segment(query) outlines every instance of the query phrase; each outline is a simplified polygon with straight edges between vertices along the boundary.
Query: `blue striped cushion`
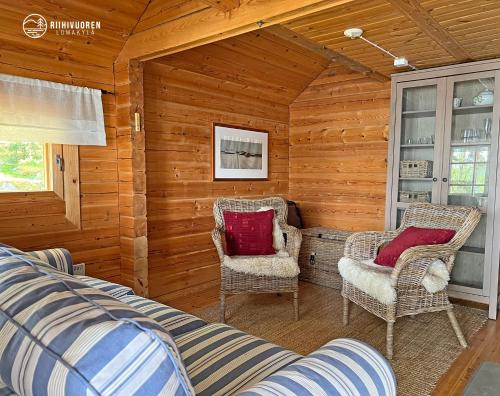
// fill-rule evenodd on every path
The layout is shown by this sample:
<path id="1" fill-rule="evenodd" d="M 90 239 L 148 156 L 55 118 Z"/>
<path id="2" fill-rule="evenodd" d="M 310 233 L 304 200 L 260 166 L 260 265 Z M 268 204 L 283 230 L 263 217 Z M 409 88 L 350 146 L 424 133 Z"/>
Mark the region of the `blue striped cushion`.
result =
<path id="1" fill-rule="evenodd" d="M 0 381 L 0 396 L 15 396 L 17 395 L 8 388 Z"/>
<path id="2" fill-rule="evenodd" d="M 351 339 L 337 339 L 325 345 L 317 351 L 279 371 L 239 395 L 245 396 L 282 395 L 299 395 L 304 396 L 327 395 L 396 396 L 396 382 L 394 373 L 388 361 L 377 351 L 367 344 Z"/>
<path id="3" fill-rule="evenodd" d="M 41 395 L 65 394 L 70 395 L 194 395 L 193 390 L 174 341 L 168 333 L 158 323 L 103 292 L 78 281 L 73 277 L 56 270 L 37 259 L 24 255 L 16 254 L 16 250 L 0 247 L 0 380 L 11 390 L 20 395 L 36 394 Z"/>
<path id="4" fill-rule="evenodd" d="M 81 275 L 74 275 L 74 277 L 80 281 L 85 283 L 89 286 L 99 289 L 116 298 L 118 298 L 127 295 L 134 295 L 133 290 L 129 287 L 118 284 L 95 278 L 87 276 Z"/>
<path id="5" fill-rule="evenodd" d="M 301 356 L 276 345 L 223 324 L 210 324 L 176 338 L 176 342 L 180 350 L 193 385 L 198 396 L 214 396 L 231 395 L 258 382 L 278 370 L 301 358 Z"/>
<path id="6" fill-rule="evenodd" d="M 50 249 L 35 251 L 26 252 L 27 254 L 35 257 L 49 264 L 53 267 L 59 270 L 72 275 L 73 273 L 73 262 L 72 257 L 70 253 L 67 249 L 61 248 L 55 249 Z"/>
<path id="7" fill-rule="evenodd" d="M 208 323 L 197 317 L 176 309 L 136 295 L 130 296 L 126 295 L 118 298 L 123 302 L 133 307 L 145 315 L 154 319 L 162 325 L 171 335 L 175 337 L 202 327 Z"/>

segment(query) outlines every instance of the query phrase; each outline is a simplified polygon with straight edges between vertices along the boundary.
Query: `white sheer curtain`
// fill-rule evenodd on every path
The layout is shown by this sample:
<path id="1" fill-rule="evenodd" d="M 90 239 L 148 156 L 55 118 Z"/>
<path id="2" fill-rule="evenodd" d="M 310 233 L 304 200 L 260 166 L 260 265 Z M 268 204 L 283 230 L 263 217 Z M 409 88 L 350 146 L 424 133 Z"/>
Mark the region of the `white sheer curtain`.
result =
<path id="1" fill-rule="evenodd" d="M 0 74 L 0 141 L 49 143 L 54 144 L 89 145 L 106 146 L 106 141 L 101 94 L 100 90 L 80 87 L 40 80 Z"/>

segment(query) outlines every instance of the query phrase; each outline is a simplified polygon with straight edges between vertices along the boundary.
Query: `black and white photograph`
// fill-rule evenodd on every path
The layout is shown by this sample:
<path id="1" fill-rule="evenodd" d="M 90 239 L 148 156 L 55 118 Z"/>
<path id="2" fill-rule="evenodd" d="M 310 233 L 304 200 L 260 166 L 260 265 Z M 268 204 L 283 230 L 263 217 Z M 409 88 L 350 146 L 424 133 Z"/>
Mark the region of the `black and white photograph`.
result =
<path id="1" fill-rule="evenodd" d="M 259 131 L 214 124 L 214 179 L 267 179 L 268 160 L 267 156 L 268 150 L 268 133 L 264 131 Z"/>

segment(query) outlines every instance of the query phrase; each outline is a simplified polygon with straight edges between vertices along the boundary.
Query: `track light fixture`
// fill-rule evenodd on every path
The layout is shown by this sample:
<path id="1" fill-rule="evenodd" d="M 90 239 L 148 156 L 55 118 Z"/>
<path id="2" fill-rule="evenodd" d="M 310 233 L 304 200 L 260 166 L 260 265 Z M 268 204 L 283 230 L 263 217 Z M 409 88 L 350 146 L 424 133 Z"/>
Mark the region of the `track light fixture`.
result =
<path id="1" fill-rule="evenodd" d="M 344 31 L 344 35 L 349 38 L 354 39 L 358 38 L 364 41 L 388 55 L 394 59 L 393 64 L 395 68 L 409 67 L 414 70 L 418 70 L 415 66 L 411 65 L 405 57 L 399 57 L 393 54 L 389 51 L 385 49 L 373 42 L 369 40 L 363 36 L 363 30 L 360 28 L 349 28 Z"/>

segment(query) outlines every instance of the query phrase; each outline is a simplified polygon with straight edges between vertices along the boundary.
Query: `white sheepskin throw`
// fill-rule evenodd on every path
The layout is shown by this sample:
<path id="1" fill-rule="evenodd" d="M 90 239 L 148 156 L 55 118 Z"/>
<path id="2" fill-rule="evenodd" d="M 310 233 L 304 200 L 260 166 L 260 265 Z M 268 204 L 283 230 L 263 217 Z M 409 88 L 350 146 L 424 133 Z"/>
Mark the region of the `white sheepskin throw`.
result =
<path id="1" fill-rule="evenodd" d="M 279 254 L 274 255 L 262 256 L 224 256 L 223 265 L 235 271 L 254 275 L 278 277 L 288 278 L 297 276 L 300 272 L 298 264 L 294 258 L 287 255 Z"/>
<path id="2" fill-rule="evenodd" d="M 273 220 L 273 247 L 276 251 L 280 252 L 285 250 L 285 243 L 283 233 L 280 227 L 278 217 L 277 219 L 276 212 L 275 212 Z M 258 212 L 264 211 L 273 210 L 275 209 L 271 207 L 263 207 L 258 210 Z"/>
<path id="3" fill-rule="evenodd" d="M 396 291 L 391 285 L 390 277 L 393 269 L 389 267 L 380 266 L 374 263 L 373 260 L 364 260 L 360 262 L 347 257 L 342 257 L 339 261 L 338 265 L 339 271 L 342 277 L 357 288 L 371 296 L 384 304 L 393 304 L 396 300 Z M 427 272 L 422 281 L 422 284 L 428 292 L 433 293 L 443 290 L 447 285 L 449 281 L 449 274 L 443 261 L 436 259 L 429 267 Z"/>

